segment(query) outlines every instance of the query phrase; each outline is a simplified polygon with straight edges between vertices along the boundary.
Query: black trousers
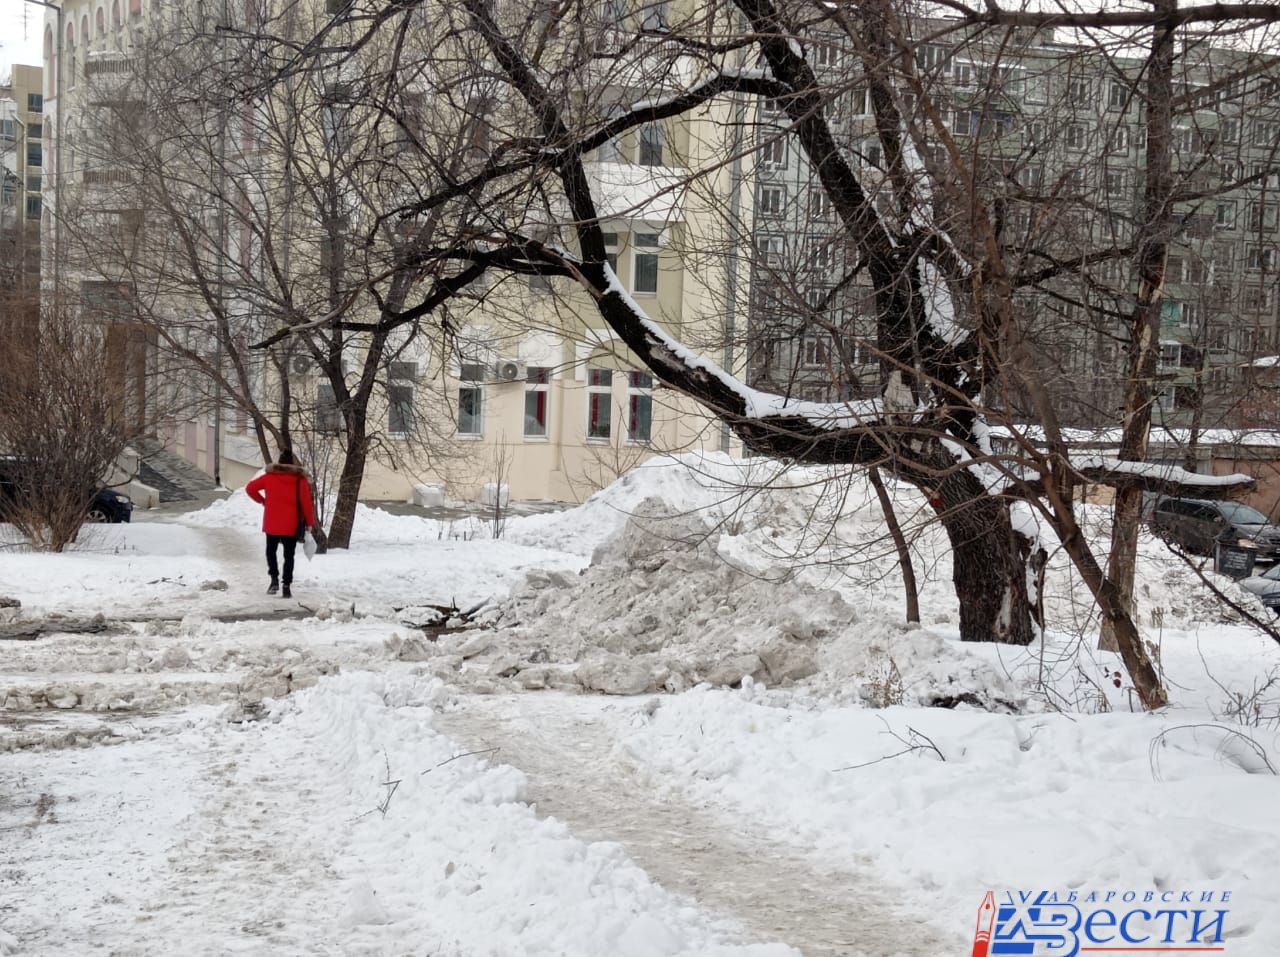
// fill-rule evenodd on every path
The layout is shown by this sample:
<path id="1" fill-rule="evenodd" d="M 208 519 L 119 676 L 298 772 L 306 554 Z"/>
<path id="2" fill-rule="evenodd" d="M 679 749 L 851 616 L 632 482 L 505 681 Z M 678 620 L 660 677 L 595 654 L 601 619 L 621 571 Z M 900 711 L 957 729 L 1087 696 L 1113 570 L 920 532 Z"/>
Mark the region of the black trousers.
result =
<path id="1" fill-rule="evenodd" d="M 283 544 L 284 552 L 283 584 L 288 587 L 292 581 L 297 540 L 295 536 L 266 535 L 266 555 L 269 574 L 272 580 L 280 578 L 277 560 L 277 546 Z"/>

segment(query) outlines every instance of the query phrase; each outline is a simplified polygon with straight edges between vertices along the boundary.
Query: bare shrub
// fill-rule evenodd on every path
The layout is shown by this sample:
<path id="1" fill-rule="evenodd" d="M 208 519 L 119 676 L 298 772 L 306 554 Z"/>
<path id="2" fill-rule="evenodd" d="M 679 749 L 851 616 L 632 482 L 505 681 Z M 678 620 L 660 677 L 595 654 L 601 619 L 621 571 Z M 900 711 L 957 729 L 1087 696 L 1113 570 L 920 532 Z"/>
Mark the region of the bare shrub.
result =
<path id="1" fill-rule="evenodd" d="M 54 312 L 39 317 L 39 334 L 11 339 L 5 375 L 0 376 L 0 447 L 8 489 L 5 515 L 31 547 L 59 552 L 75 540 L 103 480 L 123 453 L 129 437 L 121 425 L 123 397 L 103 385 L 104 342 L 98 327 Z"/>

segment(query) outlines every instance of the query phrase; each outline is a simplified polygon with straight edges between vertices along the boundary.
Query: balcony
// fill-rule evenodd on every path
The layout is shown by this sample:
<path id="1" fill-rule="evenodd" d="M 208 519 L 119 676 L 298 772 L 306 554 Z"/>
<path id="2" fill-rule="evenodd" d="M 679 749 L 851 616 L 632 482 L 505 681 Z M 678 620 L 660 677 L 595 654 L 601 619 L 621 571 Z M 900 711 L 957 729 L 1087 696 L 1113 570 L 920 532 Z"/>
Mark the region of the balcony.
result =
<path id="1" fill-rule="evenodd" d="M 134 63 L 131 57 L 119 51 L 98 51 L 87 54 L 84 71 L 90 105 L 103 106 L 118 105 L 129 100 L 128 90 L 134 75 Z"/>

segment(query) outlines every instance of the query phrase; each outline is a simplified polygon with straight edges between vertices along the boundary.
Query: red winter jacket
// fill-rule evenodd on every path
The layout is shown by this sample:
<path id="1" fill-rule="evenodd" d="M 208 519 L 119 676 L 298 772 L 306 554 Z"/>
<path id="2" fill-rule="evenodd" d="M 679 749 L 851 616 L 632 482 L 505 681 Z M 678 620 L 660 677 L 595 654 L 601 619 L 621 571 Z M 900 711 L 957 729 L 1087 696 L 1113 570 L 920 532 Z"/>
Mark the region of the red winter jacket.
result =
<path id="1" fill-rule="evenodd" d="M 299 519 L 298 504 L 300 499 L 303 514 L 308 529 L 316 524 L 310 489 L 305 470 L 295 465 L 269 464 L 264 474 L 250 481 L 246 487 L 247 494 L 255 501 L 265 506 L 262 528 L 266 534 L 291 537 L 296 534 Z"/>

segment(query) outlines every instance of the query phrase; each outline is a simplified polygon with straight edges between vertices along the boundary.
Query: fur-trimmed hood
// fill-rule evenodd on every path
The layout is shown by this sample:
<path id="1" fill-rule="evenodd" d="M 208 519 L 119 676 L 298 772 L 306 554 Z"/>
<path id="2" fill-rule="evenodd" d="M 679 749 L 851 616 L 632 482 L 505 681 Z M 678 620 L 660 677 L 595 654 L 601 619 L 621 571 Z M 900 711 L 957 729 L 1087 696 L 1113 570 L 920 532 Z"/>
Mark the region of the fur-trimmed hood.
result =
<path id="1" fill-rule="evenodd" d="M 286 474 L 295 475 L 304 478 L 308 477 L 305 469 L 295 464 L 272 463 L 267 465 L 265 471 L 269 474 Z"/>

